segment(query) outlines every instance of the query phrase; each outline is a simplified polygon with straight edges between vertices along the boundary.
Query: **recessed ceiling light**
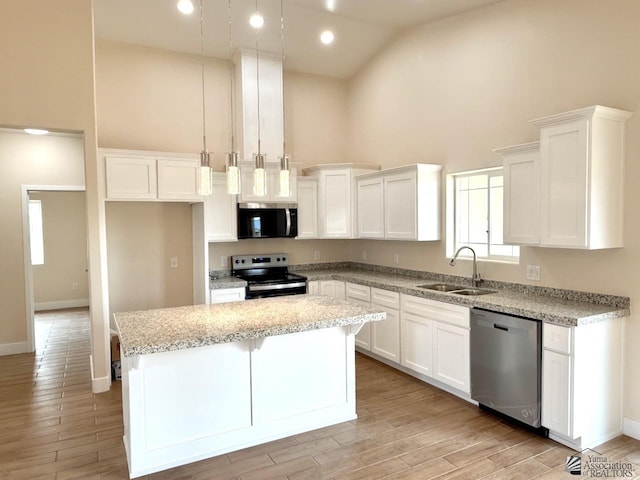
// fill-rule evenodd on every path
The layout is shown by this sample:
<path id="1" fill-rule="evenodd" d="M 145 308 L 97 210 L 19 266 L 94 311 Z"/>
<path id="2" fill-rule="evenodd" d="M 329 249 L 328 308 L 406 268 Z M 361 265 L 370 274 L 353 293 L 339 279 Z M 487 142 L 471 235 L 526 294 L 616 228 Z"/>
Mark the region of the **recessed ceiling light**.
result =
<path id="1" fill-rule="evenodd" d="M 323 44 L 328 45 L 332 43 L 334 41 L 335 37 L 333 32 L 329 30 L 325 30 L 327 31 L 322 32 L 320 36 L 320 39 Z"/>
<path id="2" fill-rule="evenodd" d="M 25 133 L 33 135 L 45 135 L 49 133 L 48 130 L 43 129 L 29 128 L 25 128 L 24 131 Z"/>
<path id="3" fill-rule="evenodd" d="M 336 8 L 336 0 L 326 0 L 325 3 L 326 9 L 332 12 L 334 12 Z"/>
<path id="4" fill-rule="evenodd" d="M 177 7 L 180 12 L 186 15 L 192 14 L 194 10 L 194 6 L 191 0 L 179 0 L 177 4 Z"/>
<path id="5" fill-rule="evenodd" d="M 264 24 L 264 19 L 259 13 L 255 13 L 250 17 L 249 22 L 251 26 L 255 29 L 257 29 L 261 28 Z"/>

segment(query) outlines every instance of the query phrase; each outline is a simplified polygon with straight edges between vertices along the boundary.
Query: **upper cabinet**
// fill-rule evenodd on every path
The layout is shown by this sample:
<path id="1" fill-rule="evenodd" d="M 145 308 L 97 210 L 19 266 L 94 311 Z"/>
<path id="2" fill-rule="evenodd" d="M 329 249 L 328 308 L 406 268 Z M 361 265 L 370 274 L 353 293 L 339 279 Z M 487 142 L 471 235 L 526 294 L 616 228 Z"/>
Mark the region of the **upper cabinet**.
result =
<path id="1" fill-rule="evenodd" d="M 284 192 L 280 192 L 280 170 L 279 165 L 269 164 L 265 165 L 265 195 L 256 195 L 254 188 L 254 166 L 252 162 L 248 162 L 242 161 L 240 165 L 241 191 L 239 197 L 239 202 L 244 203 L 254 202 L 259 203 L 297 203 L 297 167 L 290 166 L 289 177 L 289 190 Z"/>
<path id="2" fill-rule="evenodd" d="M 417 164 L 360 175 L 356 178 L 357 188 L 357 238 L 428 241 L 440 239 L 440 190 L 442 165 Z"/>
<path id="3" fill-rule="evenodd" d="M 203 199 L 197 192 L 197 179 L 199 163 L 199 159 L 193 156 L 181 155 L 160 154 L 152 152 L 101 150 L 101 157 L 104 157 L 105 167 L 106 200 L 144 201 L 173 201 L 199 202 Z"/>
<path id="4" fill-rule="evenodd" d="M 540 241 L 540 154 L 539 141 L 493 150 L 503 156 L 504 191 L 503 202 L 503 239 L 505 244 L 528 245 L 538 245 Z"/>
<path id="5" fill-rule="evenodd" d="M 222 242 L 237 241 L 237 200 L 235 195 L 228 195 L 227 190 L 226 175 L 223 173 L 213 173 L 212 187 L 212 194 L 204 197 L 204 224 L 205 240 L 208 242 Z"/>
<path id="6" fill-rule="evenodd" d="M 298 239 L 307 239 L 318 238 L 318 179 L 314 177 L 298 177 L 297 182 L 298 214 Z"/>
<path id="7" fill-rule="evenodd" d="M 356 234 L 355 220 L 357 209 L 357 203 L 355 179 L 356 175 L 378 170 L 379 166 L 368 164 L 326 164 L 303 169 L 306 175 L 318 178 L 318 225 L 320 238 L 355 238 Z"/>
<path id="8" fill-rule="evenodd" d="M 597 105 L 590 107 L 538 119 L 531 121 L 540 128 L 540 246 L 591 249 L 623 247 L 623 214 L 625 121 L 631 116 L 630 112 Z"/>

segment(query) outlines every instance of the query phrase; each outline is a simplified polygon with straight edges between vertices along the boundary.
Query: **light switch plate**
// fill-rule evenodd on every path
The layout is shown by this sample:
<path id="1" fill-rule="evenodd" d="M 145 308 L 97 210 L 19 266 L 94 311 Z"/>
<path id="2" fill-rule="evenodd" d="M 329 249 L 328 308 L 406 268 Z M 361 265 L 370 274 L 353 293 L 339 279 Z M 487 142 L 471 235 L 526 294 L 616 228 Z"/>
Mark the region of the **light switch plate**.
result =
<path id="1" fill-rule="evenodd" d="M 221 256 L 220 259 L 220 265 L 222 268 L 226 268 L 228 266 L 227 261 L 227 256 Z"/>
<path id="2" fill-rule="evenodd" d="M 320 260 L 320 251 L 314 251 L 314 260 Z"/>
<path id="3" fill-rule="evenodd" d="M 178 268 L 178 257 L 171 257 L 170 260 L 170 268 Z"/>

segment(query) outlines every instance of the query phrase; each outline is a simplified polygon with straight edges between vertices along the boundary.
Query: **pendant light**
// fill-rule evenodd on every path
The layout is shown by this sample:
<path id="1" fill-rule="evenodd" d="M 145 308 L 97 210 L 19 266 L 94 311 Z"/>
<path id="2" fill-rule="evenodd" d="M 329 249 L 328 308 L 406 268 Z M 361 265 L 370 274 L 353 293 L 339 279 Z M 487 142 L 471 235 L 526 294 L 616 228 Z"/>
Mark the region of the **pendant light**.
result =
<path id="1" fill-rule="evenodd" d="M 204 64 L 203 11 L 203 0 L 200 0 L 200 43 L 201 65 L 202 102 L 203 145 L 203 149 L 200 153 L 200 166 L 198 172 L 198 195 L 211 195 L 212 191 L 212 173 L 209 153 L 206 146 L 206 125 L 205 102 L 205 87 Z"/>
<path id="2" fill-rule="evenodd" d="M 234 74 L 233 69 L 230 69 L 230 109 L 231 131 L 231 149 L 227 156 L 227 194 L 236 195 L 240 193 L 241 186 L 238 161 L 239 155 L 235 147 L 235 124 L 234 99 Z M 232 33 L 231 0 L 228 0 L 228 30 L 229 52 L 231 62 L 233 56 Z"/>
<path id="3" fill-rule="evenodd" d="M 258 45 L 259 29 L 262 25 L 259 27 L 255 27 L 256 32 L 255 36 L 256 56 L 256 75 L 257 97 L 257 132 L 258 152 L 253 154 L 254 165 L 253 192 L 254 195 L 259 197 L 267 195 L 265 170 L 266 154 L 261 154 L 261 137 L 260 114 L 260 95 L 259 72 L 259 52 Z M 256 0 L 255 4 L 256 16 L 258 13 L 258 0 Z"/>
<path id="4" fill-rule="evenodd" d="M 290 161 L 289 157 L 286 153 L 285 126 L 285 115 L 284 92 L 284 21 L 283 4 L 284 0 L 280 0 L 280 4 L 281 48 L 282 80 L 282 115 L 283 129 L 282 127 L 283 143 L 282 155 L 280 158 L 279 187 L 279 196 L 284 197 L 290 197 Z"/>

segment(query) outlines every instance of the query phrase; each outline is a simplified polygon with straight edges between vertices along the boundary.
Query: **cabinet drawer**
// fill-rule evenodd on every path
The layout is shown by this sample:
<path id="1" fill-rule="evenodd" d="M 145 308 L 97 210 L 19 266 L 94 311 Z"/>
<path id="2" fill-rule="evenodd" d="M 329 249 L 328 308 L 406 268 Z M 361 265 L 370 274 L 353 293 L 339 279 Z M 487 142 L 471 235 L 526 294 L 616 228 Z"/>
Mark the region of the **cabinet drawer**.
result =
<path id="1" fill-rule="evenodd" d="M 380 289 L 376 288 L 371 288 L 371 303 L 376 305 L 385 307 L 398 310 L 400 305 L 399 298 L 399 293 Z"/>
<path id="2" fill-rule="evenodd" d="M 543 348 L 561 353 L 568 354 L 572 354 L 571 343 L 571 328 L 545 323 L 543 323 Z"/>
<path id="3" fill-rule="evenodd" d="M 371 289 L 369 286 L 365 286 L 352 283 L 346 283 L 346 296 L 348 300 L 358 300 L 364 302 L 370 302 L 371 296 Z"/>
<path id="4" fill-rule="evenodd" d="M 470 326 L 470 311 L 468 307 L 461 306 L 403 294 L 401 297 L 401 308 L 402 312 L 412 313 L 416 315 L 424 316 L 430 319 L 457 326 L 468 329 Z"/>

